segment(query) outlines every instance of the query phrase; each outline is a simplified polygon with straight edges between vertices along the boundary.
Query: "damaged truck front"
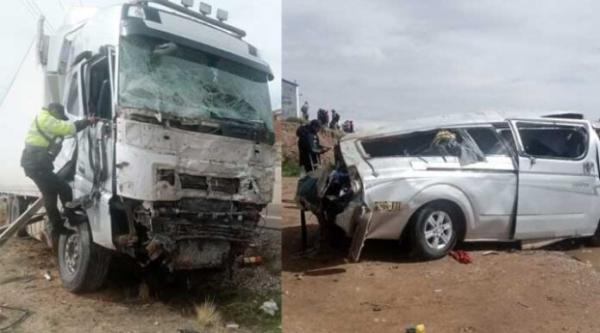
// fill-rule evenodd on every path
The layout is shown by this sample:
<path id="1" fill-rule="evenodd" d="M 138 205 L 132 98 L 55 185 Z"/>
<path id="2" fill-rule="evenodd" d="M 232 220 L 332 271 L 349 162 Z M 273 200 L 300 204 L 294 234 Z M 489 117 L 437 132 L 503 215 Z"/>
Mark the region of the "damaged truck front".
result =
<path id="1" fill-rule="evenodd" d="M 324 225 L 343 230 L 346 236 L 353 237 L 349 255 L 357 261 L 366 239 L 392 239 L 410 242 L 412 251 L 419 257 L 429 259 L 438 258 L 448 253 L 458 241 L 515 241 L 577 237 L 590 237 L 593 242 L 600 243 L 600 198 L 597 189 L 600 184 L 598 165 L 598 137 L 590 123 L 582 120 L 528 118 L 524 119 L 506 119 L 498 115 L 484 114 L 452 121 L 445 119 L 418 120 L 404 124 L 402 128 L 364 136 L 352 136 L 342 140 L 336 148 L 336 166 L 317 171 L 299 182 L 299 200 L 316 214 Z"/>
<path id="2" fill-rule="evenodd" d="M 151 1 L 136 1 L 91 13 L 80 10 L 74 17 L 89 16 L 83 21 L 74 20 L 59 29 L 55 35 L 40 39 L 40 55 L 46 77 L 46 102 L 58 101 L 64 104 L 69 118 L 73 121 L 93 114 L 100 118 L 98 124 L 65 141 L 55 164 L 68 178 L 74 190 L 75 202 L 87 213 L 88 223 L 79 224 L 75 233 L 61 236 L 58 250 L 60 274 L 64 287 L 75 292 L 93 290 L 100 286 L 106 274 L 112 250 L 128 254 L 144 266 L 157 263 L 174 270 L 230 267 L 254 236 L 263 209 L 272 199 L 275 156 L 273 127 L 268 82 L 273 78 L 269 66 L 259 57 L 257 49 L 243 40 L 245 32 L 223 22 L 166 1 Z M 28 230 L 39 237 L 34 225 Z"/>

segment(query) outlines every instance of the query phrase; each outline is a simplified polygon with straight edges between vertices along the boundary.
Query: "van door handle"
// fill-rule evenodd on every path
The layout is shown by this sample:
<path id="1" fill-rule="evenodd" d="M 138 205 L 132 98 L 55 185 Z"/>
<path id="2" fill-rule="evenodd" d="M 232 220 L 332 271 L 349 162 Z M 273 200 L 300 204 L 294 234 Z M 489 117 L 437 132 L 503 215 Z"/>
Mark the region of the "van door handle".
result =
<path id="1" fill-rule="evenodd" d="M 583 173 L 586 175 L 591 175 L 593 170 L 595 166 L 593 162 L 589 161 L 584 163 L 583 164 Z"/>

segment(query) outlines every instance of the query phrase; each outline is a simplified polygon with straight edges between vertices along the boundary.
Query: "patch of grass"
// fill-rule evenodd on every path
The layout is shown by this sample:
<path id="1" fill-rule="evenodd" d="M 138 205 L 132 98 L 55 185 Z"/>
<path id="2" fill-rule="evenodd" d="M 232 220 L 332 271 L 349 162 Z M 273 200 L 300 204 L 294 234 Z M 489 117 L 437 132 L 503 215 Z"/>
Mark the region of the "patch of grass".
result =
<path id="1" fill-rule="evenodd" d="M 222 321 L 220 313 L 217 310 L 215 303 L 208 299 L 201 304 L 195 306 L 196 320 L 202 332 L 206 332 L 217 333 L 226 332 L 225 326 Z"/>
<path id="2" fill-rule="evenodd" d="M 272 333 L 281 332 L 281 292 L 273 290 L 262 294 L 257 294 L 247 290 L 238 291 L 236 299 L 230 302 L 225 302 L 221 307 L 224 316 L 234 321 L 242 326 L 252 328 L 259 332 Z M 265 313 L 259 308 L 262 304 L 272 298 L 279 306 L 279 310 L 273 317 Z"/>
<path id="3" fill-rule="evenodd" d="M 234 322 L 243 327 L 259 332 L 272 333 L 276 333 L 281 332 L 281 292 L 277 290 L 273 290 L 262 294 L 257 293 L 247 289 L 240 289 L 230 288 L 232 289 L 219 291 L 216 295 L 215 302 L 217 304 L 222 316 L 223 322 Z M 277 303 L 279 310 L 274 317 L 263 312 L 260 307 L 264 302 L 272 299 Z"/>
<path id="4" fill-rule="evenodd" d="M 300 174 L 300 167 L 297 162 L 286 158 L 285 157 L 282 163 L 282 176 L 285 177 L 298 177 Z"/>

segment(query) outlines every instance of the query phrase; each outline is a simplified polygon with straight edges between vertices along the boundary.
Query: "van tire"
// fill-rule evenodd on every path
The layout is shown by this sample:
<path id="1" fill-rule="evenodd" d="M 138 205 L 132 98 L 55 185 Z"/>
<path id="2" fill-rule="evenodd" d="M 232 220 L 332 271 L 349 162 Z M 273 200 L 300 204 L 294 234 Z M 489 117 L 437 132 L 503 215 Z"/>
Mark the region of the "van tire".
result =
<path id="1" fill-rule="evenodd" d="M 424 206 L 416 213 L 415 220 L 411 230 L 411 238 L 413 255 L 421 259 L 430 260 L 441 258 L 447 255 L 449 251 L 453 249 L 457 242 L 460 231 L 463 225 L 462 214 L 453 206 L 447 203 L 441 202 L 433 202 Z M 426 234 L 431 236 L 427 238 Z"/>
<path id="2" fill-rule="evenodd" d="M 59 238 L 58 249 L 58 260 L 60 277 L 64 288 L 74 293 L 81 293 L 95 291 L 102 287 L 106 279 L 111 259 L 111 252 L 93 243 L 90 226 L 86 221 L 76 226 L 74 232 L 67 235 L 61 234 Z"/>
<path id="3" fill-rule="evenodd" d="M 591 246 L 600 247 L 600 221 L 599 223 L 595 233 L 594 234 L 590 239 L 589 242 Z"/>

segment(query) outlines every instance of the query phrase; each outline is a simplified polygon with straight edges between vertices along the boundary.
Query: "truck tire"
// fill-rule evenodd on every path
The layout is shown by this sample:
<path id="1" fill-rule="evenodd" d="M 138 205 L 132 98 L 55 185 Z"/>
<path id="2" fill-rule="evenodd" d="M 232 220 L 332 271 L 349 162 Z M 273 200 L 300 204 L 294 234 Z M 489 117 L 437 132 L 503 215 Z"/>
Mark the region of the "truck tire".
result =
<path id="1" fill-rule="evenodd" d="M 111 258 L 110 251 L 99 246 L 92 241 L 90 226 L 86 221 L 75 227 L 76 231 L 67 235 L 60 235 L 58 246 L 58 253 L 59 273 L 64 288 L 74 293 L 81 293 L 94 291 L 102 287 L 106 279 Z"/>
<path id="2" fill-rule="evenodd" d="M 8 199 L 8 211 L 9 223 L 11 223 L 17 219 L 27 208 L 27 204 L 25 199 L 21 197 L 13 195 L 10 195 Z M 27 237 L 28 235 L 26 226 L 25 226 L 18 230 L 17 235 L 19 237 Z"/>
<path id="3" fill-rule="evenodd" d="M 461 214 L 451 205 L 440 202 L 433 202 L 425 206 L 418 211 L 411 232 L 411 238 L 413 254 L 420 258 L 428 260 L 437 259 L 443 257 L 456 245 L 460 228 L 462 227 Z"/>

